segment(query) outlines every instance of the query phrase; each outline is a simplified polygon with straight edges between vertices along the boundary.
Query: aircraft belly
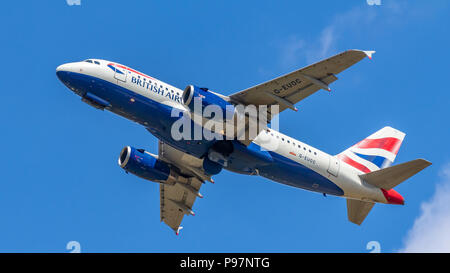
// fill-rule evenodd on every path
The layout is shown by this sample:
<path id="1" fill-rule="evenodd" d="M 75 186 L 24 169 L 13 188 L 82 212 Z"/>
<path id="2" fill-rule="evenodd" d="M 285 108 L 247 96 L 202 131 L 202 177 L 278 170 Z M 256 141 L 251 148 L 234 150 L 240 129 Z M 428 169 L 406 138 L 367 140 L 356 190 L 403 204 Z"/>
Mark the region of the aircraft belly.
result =
<path id="1" fill-rule="evenodd" d="M 343 190 L 330 180 L 316 172 L 294 161 L 274 152 L 271 152 L 272 157 L 274 158 L 274 162 L 270 165 L 264 166 L 258 169 L 260 175 L 274 181 L 284 184 L 312 191 L 334 195 L 341 196 L 344 194 Z"/>

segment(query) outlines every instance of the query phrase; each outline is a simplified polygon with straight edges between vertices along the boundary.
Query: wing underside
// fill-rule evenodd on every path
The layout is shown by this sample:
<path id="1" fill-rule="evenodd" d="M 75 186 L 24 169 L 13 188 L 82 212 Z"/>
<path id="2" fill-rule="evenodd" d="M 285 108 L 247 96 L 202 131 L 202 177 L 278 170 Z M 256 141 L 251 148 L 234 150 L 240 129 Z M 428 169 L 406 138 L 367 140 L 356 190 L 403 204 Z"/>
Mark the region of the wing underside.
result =
<path id="1" fill-rule="evenodd" d="M 195 215 L 192 209 L 197 196 L 191 190 L 187 190 L 186 187 L 187 186 L 191 187 L 197 191 L 200 189 L 202 183 L 198 180 L 194 179 L 184 186 L 181 185 L 182 182 L 173 184 L 175 185 L 160 184 L 160 214 L 161 220 L 174 230 L 176 232 L 178 232 L 182 221 L 185 215 Z"/>
<path id="2" fill-rule="evenodd" d="M 182 152 L 160 141 L 159 144 L 159 159 L 163 160 L 177 170 L 178 176 L 175 182 L 170 184 L 162 183 L 160 185 L 160 219 L 178 234 L 178 233 L 181 228 L 181 223 L 185 215 L 194 215 L 193 206 L 197 197 L 203 197 L 199 191 L 201 186 L 204 182 L 206 180 L 212 181 L 211 177 L 204 173 L 202 167 L 202 160 Z"/>
<path id="3" fill-rule="evenodd" d="M 360 61 L 367 56 L 371 57 L 374 51 L 349 50 L 329 58 L 303 68 L 258 85 L 233 94 L 230 97 L 231 100 L 245 105 L 279 105 L 280 112 L 288 108 L 295 110 L 295 104 L 321 89 L 330 91 L 329 85 L 338 79 L 336 75 Z"/>

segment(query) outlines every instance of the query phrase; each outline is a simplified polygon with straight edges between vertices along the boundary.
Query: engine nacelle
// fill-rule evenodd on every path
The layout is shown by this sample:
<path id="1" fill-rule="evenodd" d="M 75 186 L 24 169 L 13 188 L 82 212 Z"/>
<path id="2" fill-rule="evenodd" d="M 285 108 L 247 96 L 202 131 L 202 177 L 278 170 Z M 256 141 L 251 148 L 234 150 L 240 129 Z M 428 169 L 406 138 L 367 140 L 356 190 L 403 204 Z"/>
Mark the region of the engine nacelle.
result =
<path id="1" fill-rule="evenodd" d="M 198 125 L 204 127 L 214 133 L 220 134 L 232 139 L 242 137 L 247 138 L 246 132 L 252 133 L 249 137 L 256 137 L 261 130 L 266 128 L 267 123 L 266 116 L 259 116 L 260 109 L 251 105 L 247 106 L 231 103 L 228 97 L 210 91 L 206 88 L 202 88 L 192 85 L 188 85 L 183 92 L 182 97 L 182 102 L 189 110 L 191 119 Z M 246 125 L 241 127 L 237 125 Z"/>
<path id="2" fill-rule="evenodd" d="M 211 106 L 219 107 L 223 114 L 223 120 L 227 117 L 226 113 L 229 112 L 231 118 L 234 113 L 234 105 L 227 101 L 224 96 L 221 96 L 205 88 L 200 88 L 193 85 L 188 85 L 185 89 L 182 95 L 182 100 L 183 104 L 189 108 L 192 113 L 195 113 L 195 111 L 201 111 L 200 115 L 204 111 L 206 107 Z M 195 109 L 195 101 L 201 98 L 201 105 L 199 102 L 198 105 L 202 108 L 198 109 Z"/>
<path id="3" fill-rule="evenodd" d="M 118 161 L 119 164 L 124 170 L 144 179 L 152 181 L 157 182 L 163 183 L 169 181 L 171 177 L 171 170 L 170 166 L 166 163 L 158 159 L 156 155 L 151 154 L 141 149 L 136 149 L 133 147 L 128 146 L 123 148 L 120 154 Z"/>

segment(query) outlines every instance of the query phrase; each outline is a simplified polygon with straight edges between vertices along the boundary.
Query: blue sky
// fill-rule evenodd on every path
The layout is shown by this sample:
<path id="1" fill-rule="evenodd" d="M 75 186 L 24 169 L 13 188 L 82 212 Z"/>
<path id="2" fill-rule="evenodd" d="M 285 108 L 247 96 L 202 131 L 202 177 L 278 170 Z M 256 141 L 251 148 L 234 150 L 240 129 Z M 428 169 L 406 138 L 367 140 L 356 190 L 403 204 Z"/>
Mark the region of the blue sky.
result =
<path id="1" fill-rule="evenodd" d="M 0 252 L 67 252 L 66 243 L 77 240 L 84 252 L 367 252 L 366 243 L 378 240 L 382 253 L 408 248 L 422 230 L 421 223 L 440 226 L 450 213 L 442 210 L 450 201 L 450 190 L 443 191 L 450 180 L 449 129 L 448 125 L 450 94 L 447 86 L 450 40 L 450 4 L 447 0 L 425 1 L 382 0 L 382 6 L 368 6 L 365 0 L 339 1 L 105 1 L 81 0 L 81 6 L 68 6 L 65 1 L 6 1 L 0 10 L 0 35 L 2 49 L 0 119 L 2 126 L 0 210 Z M 332 154 L 336 154 L 388 124 L 407 133 L 396 162 L 403 162 L 417 158 L 427 158 L 433 165 L 396 189 L 405 196 L 407 206 L 376 205 L 362 226 L 358 227 L 347 221 L 345 200 L 292 188 L 257 177 L 250 177 L 224 172 L 215 177 L 216 184 L 206 184 L 202 189 L 205 198 L 195 203 L 196 216 L 184 218 L 182 236 L 175 236 L 170 228 L 159 222 L 159 186 L 124 173 L 116 163 L 122 146 L 131 145 L 157 153 L 157 140 L 143 128 L 111 113 L 99 111 L 83 103 L 57 80 L 54 69 L 60 64 L 90 58 L 102 58 L 122 63 L 181 88 L 189 84 L 197 84 L 225 94 L 230 94 L 283 74 L 339 52 L 352 48 L 377 50 L 373 60 L 365 60 L 341 74 L 329 93 L 321 91 L 298 104 L 299 112 L 287 111 L 280 116 L 280 128 L 282 132 Z M 443 235 L 448 239 L 448 229 L 442 229 Z M 425 246 L 418 243 L 416 249 Z"/>

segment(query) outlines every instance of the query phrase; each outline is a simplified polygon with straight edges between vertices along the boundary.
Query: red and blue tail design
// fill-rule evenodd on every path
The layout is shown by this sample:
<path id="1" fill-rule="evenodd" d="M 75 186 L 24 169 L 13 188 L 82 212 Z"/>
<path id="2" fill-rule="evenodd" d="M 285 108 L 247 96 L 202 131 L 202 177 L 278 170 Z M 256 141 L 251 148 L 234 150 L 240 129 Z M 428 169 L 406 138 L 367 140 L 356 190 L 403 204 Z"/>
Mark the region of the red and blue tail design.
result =
<path id="1" fill-rule="evenodd" d="M 388 167 L 393 163 L 405 136 L 404 133 L 391 127 L 385 127 L 336 156 L 342 161 L 364 173 L 367 173 Z"/>

